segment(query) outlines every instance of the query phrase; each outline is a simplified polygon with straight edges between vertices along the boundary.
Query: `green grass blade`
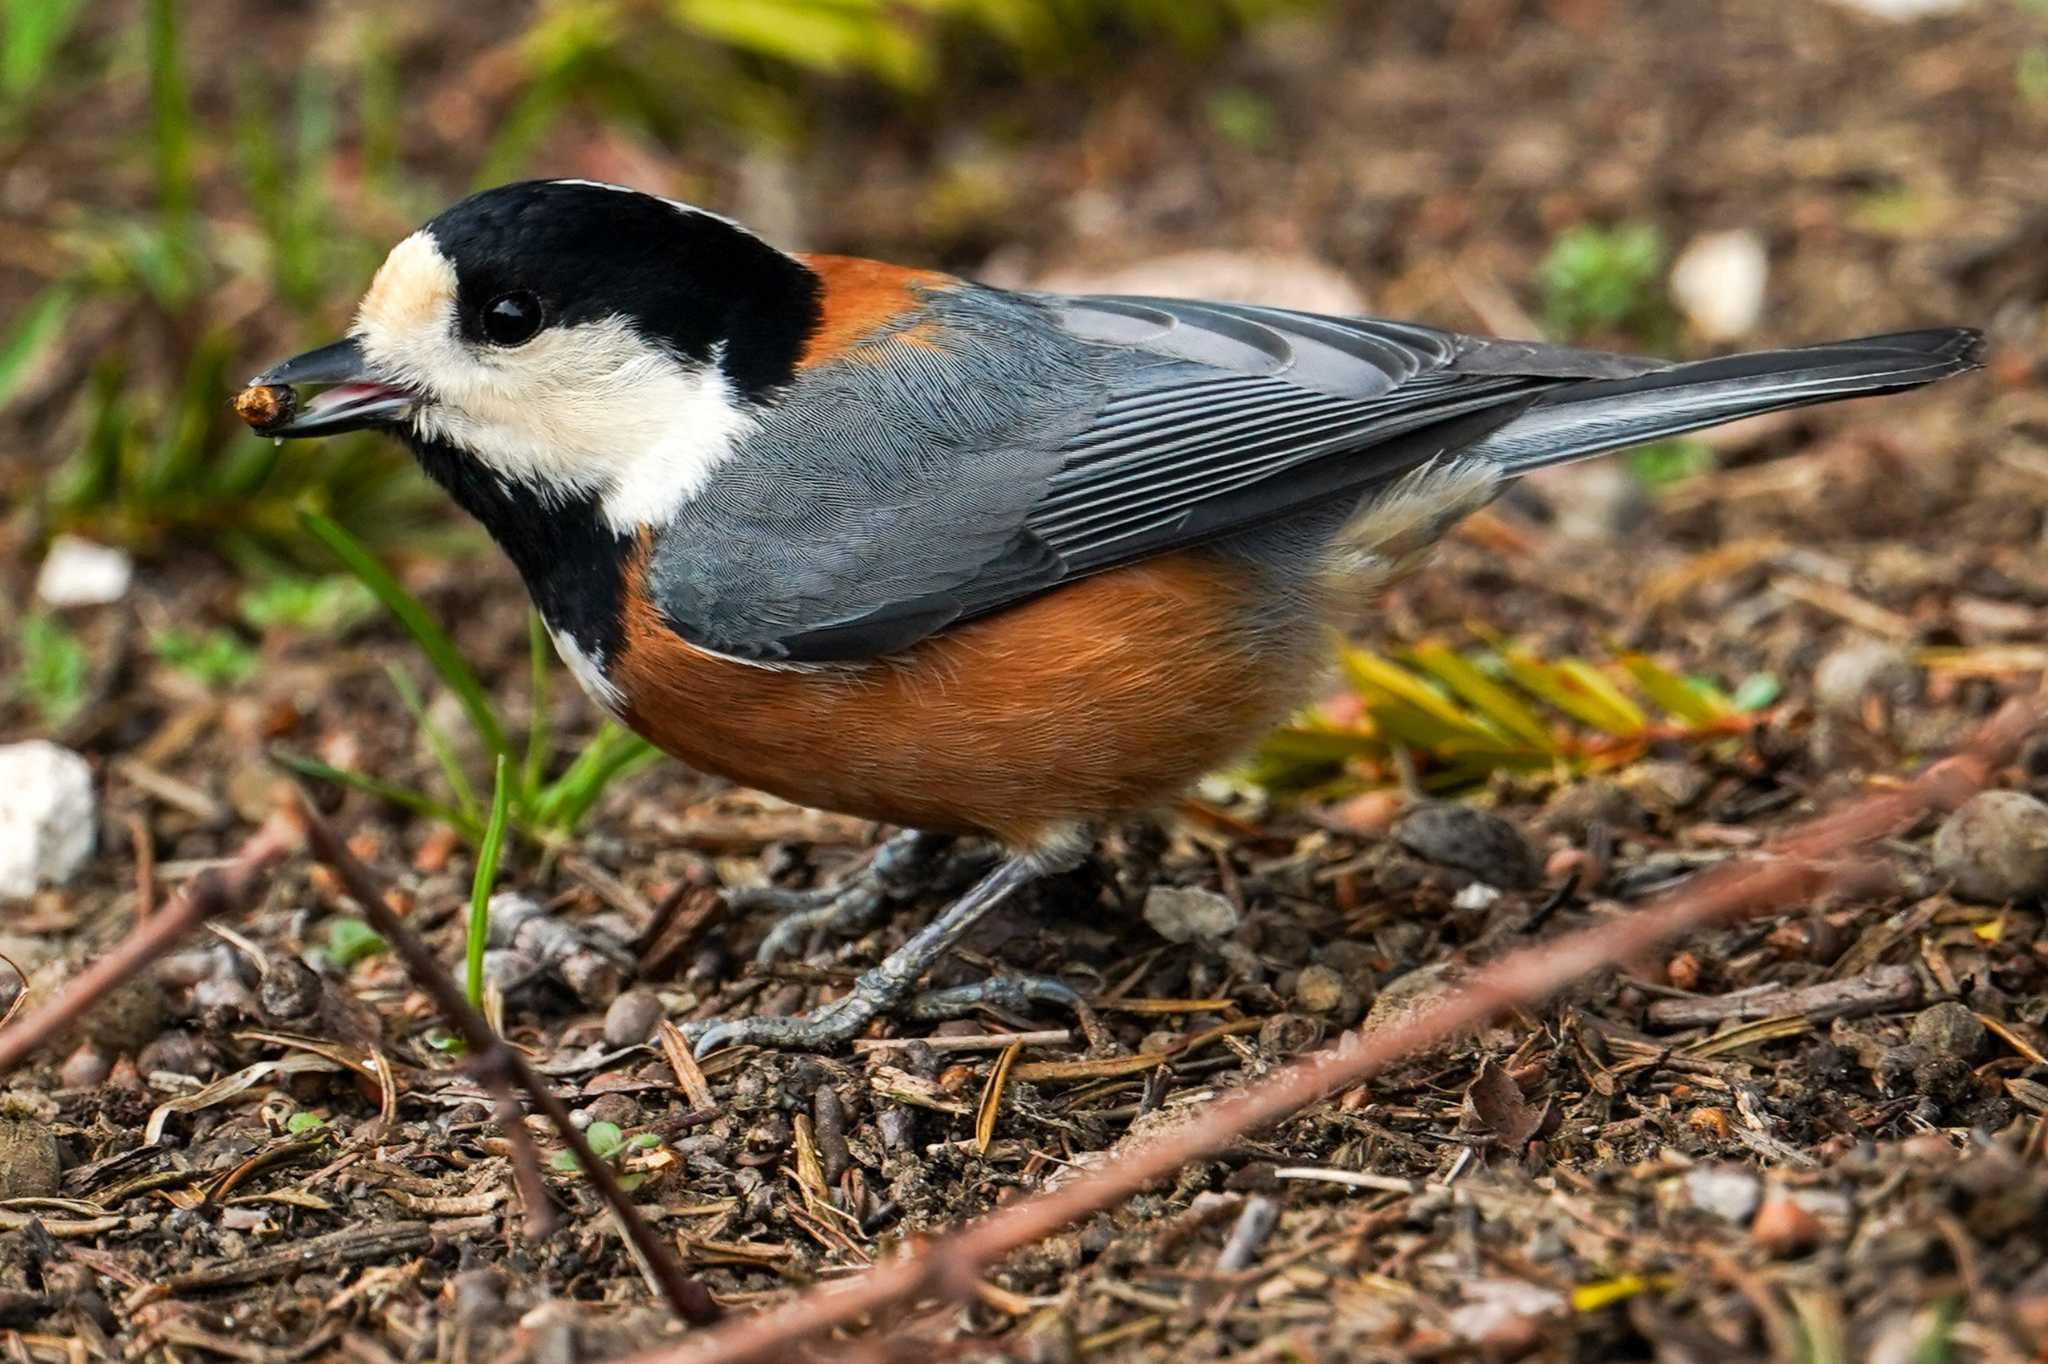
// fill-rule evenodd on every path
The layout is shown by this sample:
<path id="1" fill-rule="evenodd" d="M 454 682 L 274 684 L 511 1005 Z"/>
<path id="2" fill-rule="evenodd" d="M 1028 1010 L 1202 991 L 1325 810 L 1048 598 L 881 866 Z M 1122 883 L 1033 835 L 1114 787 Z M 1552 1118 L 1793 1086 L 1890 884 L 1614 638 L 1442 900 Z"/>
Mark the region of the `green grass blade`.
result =
<path id="1" fill-rule="evenodd" d="M 385 801 L 415 814 L 447 824 L 472 843 L 479 839 L 483 831 L 475 821 L 456 809 L 414 790 L 351 770 L 339 768 L 307 755 L 288 750 L 276 749 L 271 752 L 272 760 L 295 774 L 348 787 Z"/>
<path id="2" fill-rule="evenodd" d="M 631 732 L 607 721 L 562 776 L 548 786 L 536 800 L 532 820 L 541 827 L 573 832 L 611 783 L 654 762 L 660 752 Z"/>
<path id="3" fill-rule="evenodd" d="M 37 363 L 61 334 L 72 312 L 77 297 L 70 286 L 59 284 L 46 289 L 25 308 L 0 343 L 0 407 L 5 407 L 34 372 Z"/>
<path id="4" fill-rule="evenodd" d="M 479 813 L 475 792 L 461 766 L 445 733 L 431 717 L 417 687 L 403 669 L 395 664 L 388 664 L 386 670 L 395 690 L 420 729 L 461 811 L 473 821 Z"/>
<path id="5" fill-rule="evenodd" d="M 491 756 L 510 756 L 511 749 L 502 726 L 483 687 L 450 639 L 420 604 L 375 557 L 339 523 L 317 512 L 307 510 L 300 512 L 301 525 L 340 559 L 370 590 L 418 644 L 444 682 L 455 694 Z"/>
<path id="6" fill-rule="evenodd" d="M 472 887 L 466 947 L 467 991 L 470 1003 L 481 1011 L 483 1006 L 484 984 L 484 960 L 490 921 L 489 903 L 503 848 L 510 807 L 511 775 L 507 756 L 500 754 L 495 765 L 493 800 L 489 819 L 479 851 Z"/>
<path id="7" fill-rule="evenodd" d="M 544 621 L 537 611 L 529 611 L 529 643 L 531 715 L 521 782 L 522 793 L 528 801 L 542 786 L 546 761 L 551 743 L 550 724 L 550 688 L 552 649 Z"/>

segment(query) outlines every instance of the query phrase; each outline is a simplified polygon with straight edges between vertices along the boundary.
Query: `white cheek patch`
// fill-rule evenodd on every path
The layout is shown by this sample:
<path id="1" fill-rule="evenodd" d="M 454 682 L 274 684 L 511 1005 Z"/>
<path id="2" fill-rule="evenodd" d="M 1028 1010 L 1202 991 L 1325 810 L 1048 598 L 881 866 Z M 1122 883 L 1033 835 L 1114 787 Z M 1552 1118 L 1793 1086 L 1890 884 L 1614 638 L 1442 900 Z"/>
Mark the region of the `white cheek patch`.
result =
<path id="1" fill-rule="evenodd" d="M 359 311 L 356 331 L 366 356 L 382 377 L 418 388 L 429 397 L 414 414 L 419 435 L 447 442 L 505 478 L 559 499 L 595 495 L 608 527 L 622 534 L 668 521 L 701 488 L 756 426 L 717 363 L 689 364 L 641 336 L 622 317 L 546 328 L 522 346 L 503 348 L 468 344 L 457 328 L 455 271 L 424 231 L 395 247 Z"/>

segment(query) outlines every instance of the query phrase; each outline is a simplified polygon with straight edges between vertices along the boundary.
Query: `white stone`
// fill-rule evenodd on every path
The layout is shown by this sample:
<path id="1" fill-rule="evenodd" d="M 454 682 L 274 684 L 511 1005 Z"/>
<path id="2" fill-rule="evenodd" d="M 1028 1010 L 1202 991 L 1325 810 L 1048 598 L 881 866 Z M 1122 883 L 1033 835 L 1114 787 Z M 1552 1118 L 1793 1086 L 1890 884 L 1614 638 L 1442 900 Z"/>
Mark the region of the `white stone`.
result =
<path id="1" fill-rule="evenodd" d="M 34 591 L 38 601 L 55 609 L 108 604 L 120 600 L 130 588 L 133 575 L 132 559 L 123 551 L 69 535 L 60 535 L 53 540 L 40 568 Z"/>
<path id="2" fill-rule="evenodd" d="M 1696 1209 L 1730 1223 L 1746 1224 L 1759 1206 L 1762 1191 L 1760 1181 L 1754 1173 L 1736 1166 L 1718 1165 L 1702 1165 L 1688 1172 L 1683 1180 L 1687 1198 Z"/>
<path id="3" fill-rule="evenodd" d="M 1447 1323 L 1454 1334 L 1467 1341 L 1485 1341 L 1518 1321 L 1562 1315 L 1570 1306 L 1562 1294 L 1550 1287 L 1507 1278 L 1477 1278 L 1464 1283 L 1465 1302 L 1449 1312 Z"/>
<path id="4" fill-rule="evenodd" d="M 1764 245 L 1754 232 L 1741 229 L 1700 235 L 1687 244 L 1671 270 L 1670 287 L 1673 298 L 1699 335 L 1711 341 L 1734 341 L 1753 331 L 1762 315 L 1770 266 Z"/>
<path id="5" fill-rule="evenodd" d="M 97 810 L 92 771 L 84 759 L 57 744 L 35 740 L 0 747 L 0 900 L 30 896 L 41 884 L 62 884 L 76 874 L 93 852 L 96 836 Z"/>
<path id="6" fill-rule="evenodd" d="M 1177 943 L 1220 938 L 1234 930 L 1240 921 L 1239 912 L 1231 900 L 1215 892 L 1197 888 L 1154 886 L 1147 894 L 1143 910 L 1146 921 L 1165 939 Z"/>
<path id="7" fill-rule="evenodd" d="M 1503 891 L 1483 882 L 1475 881 L 1460 889 L 1453 898 L 1454 907 L 1461 910 L 1476 911 L 1488 909 L 1501 898 Z"/>

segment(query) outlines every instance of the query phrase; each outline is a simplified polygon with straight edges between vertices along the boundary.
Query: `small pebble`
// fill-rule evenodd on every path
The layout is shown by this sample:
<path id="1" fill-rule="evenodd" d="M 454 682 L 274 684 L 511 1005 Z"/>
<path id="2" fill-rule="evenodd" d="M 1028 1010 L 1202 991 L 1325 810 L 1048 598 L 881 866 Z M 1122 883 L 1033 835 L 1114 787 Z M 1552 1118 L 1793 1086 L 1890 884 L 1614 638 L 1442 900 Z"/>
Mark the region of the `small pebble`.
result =
<path id="1" fill-rule="evenodd" d="M 140 975 L 107 991 L 67 1036 L 67 1041 L 80 1040 L 93 1042 L 110 1055 L 137 1052 L 161 1033 L 167 1012 L 167 1001 L 162 986 L 152 977 Z M 63 962 L 50 962 L 31 976 L 30 989 L 31 999 L 48 1001 L 77 973 Z"/>
<path id="2" fill-rule="evenodd" d="M 1656 760 L 1634 764 L 1615 779 L 1648 810 L 1668 815 L 1683 810 L 1698 801 L 1706 792 L 1710 781 L 1704 771 L 1691 764 L 1673 760 Z"/>
<path id="3" fill-rule="evenodd" d="M 1683 1183 L 1688 1201 L 1700 1211 L 1734 1224 L 1746 1223 L 1757 1211 L 1761 1201 L 1761 1184 L 1755 1174 L 1738 1166 L 1718 1165 L 1701 1165 L 1687 1172 Z"/>
<path id="4" fill-rule="evenodd" d="M 309 1018 L 316 1012 L 323 998 L 324 987 L 318 972 L 297 957 L 279 956 L 272 959 L 258 986 L 258 1002 L 264 1013 L 280 1023 Z"/>
<path id="5" fill-rule="evenodd" d="M 2007 791 L 1986 791 L 1970 799 L 1941 825 L 1932 844 L 1935 874 L 1949 881 L 1958 898 L 1989 904 L 2033 900 L 2048 892 L 2048 805 L 2029 795 Z"/>
<path id="6" fill-rule="evenodd" d="M 29 897 L 42 885 L 67 883 L 88 861 L 95 849 L 98 809 L 92 769 L 80 755 L 42 739 L 0 746 L 0 900 Z"/>
<path id="7" fill-rule="evenodd" d="M 1365 1030 L 1369 1032 L 1397 1027 L 1442 1005 L 1450 996 L 1463 972 L 1456 962 L 1440 962 L 1410 971 L 1386 983 L 1374 1000 L 1365 1020 Z"/>
<path id="8" fill-rule="evenodd" d="M 1463 871 L 1488 885 L 1509 888 L 1525 888 L 1537 883 L 1539 868 L 1535 856 L 1518 828 L 1500 815 L 1468 805 L 1444 802 L 1421 805 L 1404 816 L 1395 828 L 1395 838 L 1403 848 L 1429 862 Z"/>
<path id="9" fill-rule="evenodd" d="M 641 1118 L 639 1105 L 627 1094 L 614 1092 L 598 1095 L 581 1111 L 588 1114 L 589 1120 L 609 1122 L 622 1128 L 630 1127 L 638 1123 Z"/>
<path id="10" fill-rule="evenodd" d="M 634 989 L 620 994 L 607 1009 L 604 1021 L 604 1035 L 607 1045 L 615 1049 L 636 1046 L 648 1041 L 666 1013 L 660 998 L 650 990 Z"/>
<path id="11" fill-rule="evenodd" d="M 1546 805 L 1541 822 L 1545 828 L 1575 840 L 1583 840 L 1595 824 L 1616 832 L 1642 830 L 1647 822 L 1642 804 L 1633 793 L 1616 780 L 1590 777 L 1564 788 Z"/>
<path id="12" fill-rule="evenodd" d="M 1952 1000 L 1932 1005 L 1915 1016 L 1909 1032 L 1910 1042 L 1936 1055 L 1954 1056 L 1970 1062 L 1976 1060 L 1984 1048 L 1988 1031 L 1984 1025 L 1967 1006 Z"/>
<path id="13" fill-rule="evenodd" d="M 1701 234 L 1688 243 L 1675 261 L 1669 277 L 1670 293 L 1676 304 L 1702 338 L 1716 343 L 1737 341 L 1754 330 L 1761 316 L 1769 273 L 1768 255 L 1761 239 L 1753 231 L 1738 229 Z"/>
<path id="14" fill-rule="evenodd" d="M 1329 966 L 1312 963 L 1301 970 L 1294 984 L 1294 997 L 1298 1005 L 1306 1012 L 1324 1014 L 1338 1012 L 1345 1001 L 1346 983 L 1341 975 Z"/>
<path id="15" fill-rule="evenodd" d="M 92 1089 L 104 1084 L 111 1072 L 112 1062 L 106 1053 L 90 1042 L 82 1042 L 64 1061 L 60 1070 L 60 1081 L 64 1087 L 74 1089 Z"/>
<path id="16" fill-rule="evenodd" d="M 1175 944 L 1216 939 L 1231 933 L 1238 927 L 1241 917 L 1234 903 L 1226 897 L 1213 891 L 1191 887 L 1155 886 L 1148 891 L 1142 912 L 1148 924 L 1162 937 Z"/>
<path id="17" fill-rule="evenodd" d="M 1775 1196 L 1759 1208 L 1750 1228 L 1751 1236 L 1758 1246 L 1773 1257 L 1782 1258 L 1800 1254 L 1820 1244 L 1827 1234 L 1824 1224 L 1798 1203 L 1782 1196 Z"/>
<path id="18" fill-rule="evenodd" d="M 1911 701 L 1918 691 L 1919 673 L 1904 651 L 1892 643 L 1872 640 L 1852 640 L 1828 652 L 1815 667 L 1812 682 L 1813 699 L 1819 707 L 1852 717 L 1860 716 L 1866 698 L 1876 696 L 1895 705 Z"/>
<path id="19" fill-rule="evenodd" d="M 69 535 L 60 535 L 53 540 L 39 570 L 35 585 L 35 595 L 43 605 L 60 609 L 109 604 L 120 600 L 128 592 L 133 576 L 133 563 L 127 552 Z"/>
<path id="20" fill-rule="evenodd" d="M 172 1029 L 164 1032 L 141 1049 L 137 1057 L 137 1068 L 146 1076 L 158 1073 L 167 1073 L 203 1079 L 209 1078 L 219 1071 L 218 1059 L 210 1045 L 205 1040 L 183 1029 Z"/>
<path id="21" fill-rule="evenodd" d="M 59 1192 L 61 1165 L 56 1137 L 45 1122 L 24 1118 L 0 1118 L 0 1200 L 53 1197 Z"/>

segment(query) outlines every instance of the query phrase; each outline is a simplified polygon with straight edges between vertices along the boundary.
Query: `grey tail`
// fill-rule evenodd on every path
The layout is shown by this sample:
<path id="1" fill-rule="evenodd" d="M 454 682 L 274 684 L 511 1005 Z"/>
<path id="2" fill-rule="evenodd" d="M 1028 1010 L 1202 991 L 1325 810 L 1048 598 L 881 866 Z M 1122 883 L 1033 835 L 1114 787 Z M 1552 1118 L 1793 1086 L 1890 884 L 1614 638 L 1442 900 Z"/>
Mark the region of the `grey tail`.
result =
<path id="1" fill-rule="evenodd" d="M 1565 384 L 1551 390 L 1508 423 L 1482 439 L 1465 453 L 1491 458 L 1515 473 L 1651 442 L 1746 417 L 1782 409 L 1910 389 L 1980 367 L 1983 349 L 1982 334 L 1972 329 L 1943 328 L 1833 342 L 1793 349 L 1755 352 L 1674 365 L 1625 378 Z"/>

